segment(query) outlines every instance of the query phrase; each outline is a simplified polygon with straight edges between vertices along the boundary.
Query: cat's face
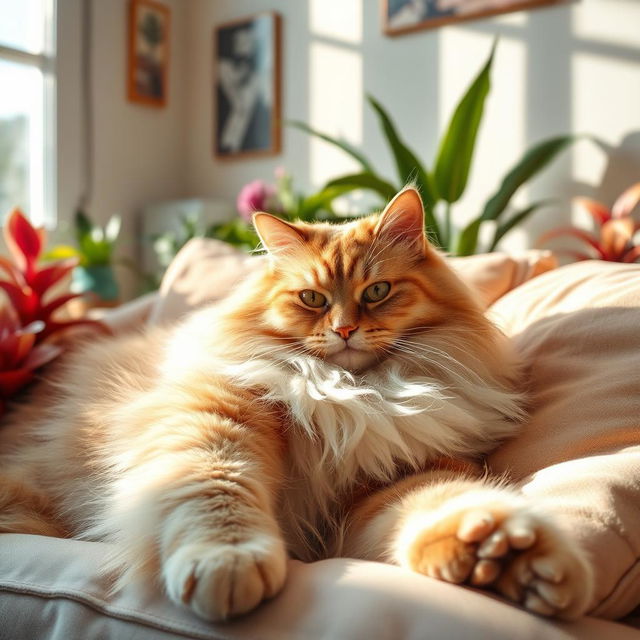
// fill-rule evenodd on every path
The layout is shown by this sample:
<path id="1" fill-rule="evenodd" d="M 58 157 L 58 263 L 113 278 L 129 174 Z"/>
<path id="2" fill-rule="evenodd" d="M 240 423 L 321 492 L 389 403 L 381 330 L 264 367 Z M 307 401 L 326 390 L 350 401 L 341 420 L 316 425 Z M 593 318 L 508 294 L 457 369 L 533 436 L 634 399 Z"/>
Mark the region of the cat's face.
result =
<path id="1" fill-rule="evenodd" d="M 447 275 L 442 273 L 442 261 L 424 239 L 422 206 L 416 190 L 408 189 L 399 194 L 381 215 L 369 217 L 346 225 L 302 224 L 290 225 L 265 214 L 257 214 L 255 222 L 262 239 L 272 256 L 272 274 L 266 301 L 265 321 L 278 337 L 286 341 L 290 349 L 310 354 L 352 371 L 361 371 L 395 354 L 411 352 L 414 337 L 442 323 L 446 318 L 450 304 L 441 288 L 447 286 Z"/>

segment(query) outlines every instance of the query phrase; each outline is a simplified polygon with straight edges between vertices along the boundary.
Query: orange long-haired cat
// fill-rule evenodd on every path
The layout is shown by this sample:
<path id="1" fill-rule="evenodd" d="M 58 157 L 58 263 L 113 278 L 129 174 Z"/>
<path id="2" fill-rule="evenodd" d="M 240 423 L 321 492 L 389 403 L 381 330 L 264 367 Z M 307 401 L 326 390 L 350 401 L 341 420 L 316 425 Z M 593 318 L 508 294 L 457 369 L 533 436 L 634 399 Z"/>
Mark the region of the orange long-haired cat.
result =
<path id="1" fill-rule="evenodd" d="M 473 461 L 516 432 L 522 417 L 518 364 L 506 340 L 484 316 L 477 302 L 424 237 L 422 205 L 417 191 L 407 187 L 380 214 L 342 225 L 287 223 L 266 214 L 255 214 L 255 225 L 270 256 L 261 271 L 242 284 L 224 306 L 197 311 L 175 328 L 97 342 L 73 352 L 38 388 L 37 403 L 16 406 L 0 429 L 0 530 L 112 541 L 121 581 L 159 579 L 171 599 L 207 619 L 219 620 L 249 611 L 283 588 L 288 554 L 306 561 L 336 555 L 392 562 L 442 580 L 492 588 L 537 613 L 570 618 L 583 614 L 588 604 L 593 583 L 586 555 L 541 509 L 514 489 L 486 478 Z"/>

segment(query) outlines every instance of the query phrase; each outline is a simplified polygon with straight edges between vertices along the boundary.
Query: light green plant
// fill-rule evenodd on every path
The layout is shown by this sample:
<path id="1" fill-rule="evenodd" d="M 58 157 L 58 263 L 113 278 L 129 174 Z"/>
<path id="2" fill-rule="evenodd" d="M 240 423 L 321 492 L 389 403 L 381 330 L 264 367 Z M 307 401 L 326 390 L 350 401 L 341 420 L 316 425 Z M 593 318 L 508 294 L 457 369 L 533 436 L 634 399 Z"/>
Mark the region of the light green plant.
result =
<path id="1" fill-rule="evenodd" d="M 75 215 L 74 222 L 74 230 L 77 247 L 69 245 L 58 245 L 46 254 L 45 258 L 50 260 L 74 257 L 79 259 L 79 265 L 84 267 L 107 266 L 112 265 L 114 261 L 113 257 L 115 246 L 121 230 L 121 216 L 113 215 L 104 227 L 95 224 L 82 210 L 78 210 Z"/>
<path id="2" fill-rule="evenodd" d="M 461 199 L 466 189 L 486 100 L 491 88 L 490 75 L 496 46 L 495 42 L 488 59 L 459 102 L 440 141 L 431 171 L 424 165 L 413 150 L 405 143 L 392 119 L 380 103 L 370 95 L 366 96 L 377 117 L 395 164 L 397 176 L 396 182 L 384 178 L 362 152 L 347 142 L 318 131 L 301 121 L 293 121 L 289 124 L 340 148 L 360 165 L 360 172 L 335 178 L 327 183 L 321 193 L 336 189 L 336 196 L 362 189 L 374 192 L 386 203 L 407 183 L 413 183 L 419 190 L 424 201 L 426 230 L 434 243 L 451 254 L 461 256 L 478 252 L 480 228 L 486 223 L 492 222 L 495 226 L 493 238 L 486 249 L 493 251 L 504 235 L 551 201 L 547 200 L 535 202 L 520 210 L 515 210 L 511 205 L 511 199 L 520 187 L 546 167 L 559 153 L 580 137 L 572 135 L 557 136 L 543 141 L 531 147 L 505 176 L 497 189 L 486 202 L 478 216 L 461 229 L 454 228 L 453 205 Z"/>

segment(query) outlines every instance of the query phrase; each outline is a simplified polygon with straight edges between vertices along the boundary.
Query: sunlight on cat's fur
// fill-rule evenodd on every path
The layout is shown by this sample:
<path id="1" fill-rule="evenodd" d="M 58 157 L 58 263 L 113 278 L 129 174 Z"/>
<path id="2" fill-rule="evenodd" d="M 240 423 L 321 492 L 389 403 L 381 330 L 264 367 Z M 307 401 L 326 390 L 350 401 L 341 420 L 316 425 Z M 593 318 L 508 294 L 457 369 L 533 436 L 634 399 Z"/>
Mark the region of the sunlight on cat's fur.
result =
<path id="1" fill-rule="evenodd" d="M 97 342 L 76 350 L 39 384 L 37 405 L 26 401 L 12 409 L 0 431 L 0 530 L 110 541 L 115 552 L 109 564 L 121 584 L 159 580 L 171 599 L 209 620 L 220 620 L 249 611 L 279 591 L 285 582 L 287 555 L 309 561 L 333 555 L 392 562 L 439 579 L 493 589 L 537 613 L 570 618 L 583 614 L 590 603 L 593 582 L 586 555 L 537 504 L 507 486 L 484 476 L 476 462 L 502 440 L 515 435 L 523 419 L 520 368 L 508 342 L 484 316 L 479 304 L 424 237 L 422 205 L 417 191 L 407 187 L 378 215 L 342 225 L 287 223 L 266 214 L 255 214 L 255 224 L 270 259 L 222 305 L 197 311 L 174 328 Z"/>

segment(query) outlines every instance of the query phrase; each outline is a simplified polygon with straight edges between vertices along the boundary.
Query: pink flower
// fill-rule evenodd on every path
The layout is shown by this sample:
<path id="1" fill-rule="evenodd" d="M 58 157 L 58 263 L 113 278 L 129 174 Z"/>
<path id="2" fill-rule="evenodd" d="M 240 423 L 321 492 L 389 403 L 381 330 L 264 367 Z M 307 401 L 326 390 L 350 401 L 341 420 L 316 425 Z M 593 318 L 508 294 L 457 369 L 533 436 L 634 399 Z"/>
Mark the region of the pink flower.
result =
<path id="1" fill-rule="evenodd" d="M 276 191 L 275 187 L 261 180 L 254 180 L 243 187 L 238 195 L 236 203 L 237 209 L 242 218 L 251 222 L 252 214 L 257 211 L 276 211 L 279 209 Z"/>

